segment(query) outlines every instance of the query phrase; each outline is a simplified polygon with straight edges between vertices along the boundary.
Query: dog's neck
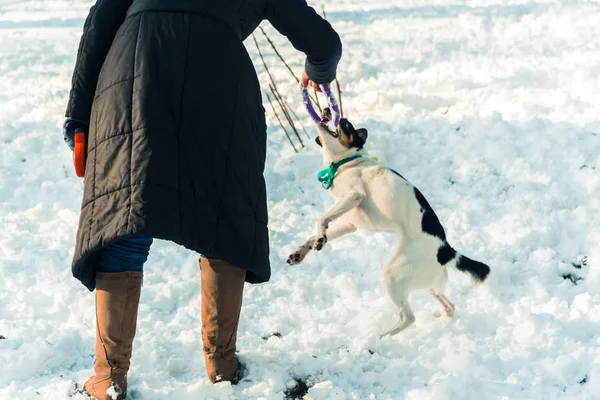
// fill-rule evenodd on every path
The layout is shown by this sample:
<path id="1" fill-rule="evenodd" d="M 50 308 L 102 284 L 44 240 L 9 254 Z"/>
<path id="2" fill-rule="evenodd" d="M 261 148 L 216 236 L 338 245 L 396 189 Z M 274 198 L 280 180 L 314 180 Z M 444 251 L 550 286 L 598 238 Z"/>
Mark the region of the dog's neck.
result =
<path id="1" fill-rule="evenodd" d="M 367 151 L 363 148 L 359 149 L 355 148 L 351 148 L 339 153 L 333 154 L 325 149 L 323 153 L 324 155 L 323 163 L 324 167 L 329 167 L 332 163 L 341 161 L 346 158 L 351 157 L 355 155 L 368 156 Z"/>

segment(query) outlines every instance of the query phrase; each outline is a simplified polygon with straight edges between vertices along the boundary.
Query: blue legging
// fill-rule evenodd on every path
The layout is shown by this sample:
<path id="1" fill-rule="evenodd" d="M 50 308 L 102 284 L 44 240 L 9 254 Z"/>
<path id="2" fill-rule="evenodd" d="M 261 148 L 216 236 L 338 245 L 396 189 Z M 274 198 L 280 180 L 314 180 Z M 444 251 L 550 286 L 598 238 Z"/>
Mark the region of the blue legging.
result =
<path id="1" fill-rule="evenodd" d="M 150 248 L 154 238 L 144 237 L 126 237 L 118 240 L 105 247 L 102 251 L 98 267 L 98 271 L 103 272 L 116 272 L 135 271 L 142 272 L 144 264 L 147 260 Z"/>

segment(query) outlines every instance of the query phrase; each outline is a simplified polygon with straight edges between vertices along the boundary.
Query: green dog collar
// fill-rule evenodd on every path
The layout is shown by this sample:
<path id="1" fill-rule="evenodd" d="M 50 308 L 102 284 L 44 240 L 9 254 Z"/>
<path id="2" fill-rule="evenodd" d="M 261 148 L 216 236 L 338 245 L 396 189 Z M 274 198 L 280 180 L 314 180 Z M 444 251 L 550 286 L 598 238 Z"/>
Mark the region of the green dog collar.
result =
<path id="1" fill-rule="evenodd" d="M 324 188 L 328 189 L 332 186 L 335 175 L 339 168 L 343 165 L 349 162 L 362 157 L 362 156 L 357 154 L 353 156 L 343 159 L 337 162 L 333 162 L 328 168 L 319 172 L 317 177 L 319 182 L 321 182 Z"/>

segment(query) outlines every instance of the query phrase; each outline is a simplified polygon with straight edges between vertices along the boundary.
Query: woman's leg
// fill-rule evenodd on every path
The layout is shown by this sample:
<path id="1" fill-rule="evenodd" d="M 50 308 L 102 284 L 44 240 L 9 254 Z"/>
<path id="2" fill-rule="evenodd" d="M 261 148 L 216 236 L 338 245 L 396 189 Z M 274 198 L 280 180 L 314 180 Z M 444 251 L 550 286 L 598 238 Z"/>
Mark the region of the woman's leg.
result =
<path id="1" fill-rule="evenodd" d="M 152 238 L 124 238 L 106 247 L 100 257 L 100 262 L 96 277 L 96 318 L 97 322 L 95 375 L 88 380 L 85 385 L 86 392 L 94 398 L 101 400 L 125 399 L 127 388 L 127 374 L 129 369 L 133 342 L 136 330 L 137 314 L 143 275 L 143 266 L 148 256 Z"/>
<path id="2" fill-rule="evenodd" d="M 202 336 L 207 374 L 211 382 L 230 381 L 235 383 L 240 365 L 235 353 L 238 325 L 240 315 L 246 271 L 223 261 L 214 259 L 209 259 L 202 257 L 200 261 L 201 265 L 202 302 L 201 306 L 202 326 Z"/>

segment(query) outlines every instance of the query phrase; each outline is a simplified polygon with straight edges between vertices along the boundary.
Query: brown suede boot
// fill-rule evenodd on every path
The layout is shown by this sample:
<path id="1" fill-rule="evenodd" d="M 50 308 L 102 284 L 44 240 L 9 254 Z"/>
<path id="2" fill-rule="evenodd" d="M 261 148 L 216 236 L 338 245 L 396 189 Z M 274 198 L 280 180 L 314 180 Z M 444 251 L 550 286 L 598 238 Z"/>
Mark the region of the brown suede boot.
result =
<path id="1" fill-rule="evenodd" d="M 127 271 L 129 272 L 111 273 L 98 272 L 96 276 L 96 315 L 97 323 L 95 375 L 86 382 L 84 388 L 87 393 L 92 399 L 105 400 L 122 400 L 126 398 L 127 386 L 127 374 L 129 369 L 133 342 L 136 330 L 137 314 L 143 276 L 142 272 Z"/>
<path id="2" fill-rule="evenodd" d="M 201 258 L 202 308 L 202 336 L 206 367 L 208 376 L 211 382 L 215 383 L 223 381 L 235 381 L 240 364 L 235 353 L 236 347 L 237 331 L 242 301 L 246 271 L 220 260 Z"/>

